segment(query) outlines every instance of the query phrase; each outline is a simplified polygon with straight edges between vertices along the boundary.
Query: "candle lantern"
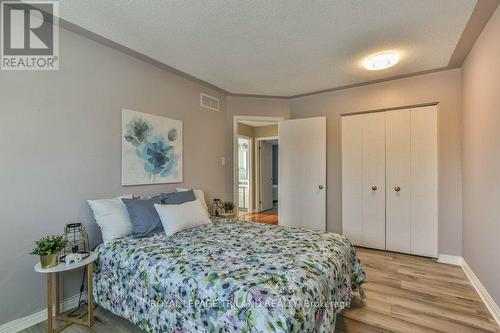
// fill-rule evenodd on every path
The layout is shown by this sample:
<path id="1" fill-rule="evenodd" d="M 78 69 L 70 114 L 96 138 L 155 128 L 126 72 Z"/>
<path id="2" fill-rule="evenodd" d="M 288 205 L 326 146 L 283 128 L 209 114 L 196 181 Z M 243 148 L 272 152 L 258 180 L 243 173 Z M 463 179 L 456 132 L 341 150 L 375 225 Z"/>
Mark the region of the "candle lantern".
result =
<path id="1" fill-rule="evenodd" d="M 218 217 L 222 213 L 223 205 L 222 201 L 219 199 L 214 199 L 212 204 L 211 209 L 212 216 L 214 216 Z"/>
<path id="2" fill-rule="evenodd" d="M 64 238 L 66 242 L 65 247 L 61 253 L 61 261 L 65 261 L 66 255 L 74 253 L 84 254 L 85 256 L 81 259 L 88 257 L 90 254 L 90 249 L 88 235 L 85 226 L 81 223 L 70 223 L 65 226 Z"/>

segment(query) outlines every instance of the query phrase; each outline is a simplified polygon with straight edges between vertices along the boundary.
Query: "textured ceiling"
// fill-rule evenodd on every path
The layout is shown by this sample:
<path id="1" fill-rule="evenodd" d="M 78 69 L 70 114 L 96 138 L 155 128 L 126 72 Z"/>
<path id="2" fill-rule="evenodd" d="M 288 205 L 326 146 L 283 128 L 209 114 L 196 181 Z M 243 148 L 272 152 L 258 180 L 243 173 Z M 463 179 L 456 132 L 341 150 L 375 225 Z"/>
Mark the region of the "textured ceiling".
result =
<path id="1" fill-rule="evenodd" d="M 447 65 L 475 5 L 476 0 L 337 0 L 333 1 L 289 0 L 209 0 L 127 1 L 121 0 L 65 0 L 60 2 L 60 16 L 68 21 L 163 63 L 233 93 L 289 96 L 443 67 Z M 401 60 L 395 67 L 380 71 L 368 71 L 362 68 L 362 61 L 367 55 L 383 50 L 394 50 L 401 53 Z"/>

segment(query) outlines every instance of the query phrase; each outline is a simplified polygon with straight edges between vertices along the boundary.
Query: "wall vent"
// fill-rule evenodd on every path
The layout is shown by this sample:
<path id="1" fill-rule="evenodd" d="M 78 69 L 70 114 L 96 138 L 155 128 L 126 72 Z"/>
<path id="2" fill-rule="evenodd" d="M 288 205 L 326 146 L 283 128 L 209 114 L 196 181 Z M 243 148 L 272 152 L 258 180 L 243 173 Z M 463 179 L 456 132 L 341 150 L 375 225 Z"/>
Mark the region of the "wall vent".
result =
<path id="1" fill-rule="evenodd" d="M 214 97 L 201 93 L 200 96 L 200 105 L 211 110 L 218 111 L 220 110 L 220 106 L 219 99 L 215 97 Z"/>

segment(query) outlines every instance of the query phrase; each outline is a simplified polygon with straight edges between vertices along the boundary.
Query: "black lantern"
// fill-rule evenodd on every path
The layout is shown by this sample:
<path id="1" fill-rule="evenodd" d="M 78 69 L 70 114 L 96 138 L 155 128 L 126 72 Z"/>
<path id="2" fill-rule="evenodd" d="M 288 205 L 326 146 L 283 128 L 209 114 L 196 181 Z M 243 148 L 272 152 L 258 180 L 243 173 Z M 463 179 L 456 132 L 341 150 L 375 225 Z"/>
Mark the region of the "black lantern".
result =
<path id="1" fill-rule="evenodd" d="M 65 248 L 62 251 L 60 260 L 64 262 L 66 255 L 73 253 L 85 254 L 82 260 L 90 255 L 90 249 L 88 235 L 85 226 L 81 223 L 70 223 L 65 226 L 64 238 L 66 242 Z"/>
<path id="2" fill-rule="evenodd" d="M 217 217 L 222 213 L 223 205 L 222 201 L 219 199 L 214 199 L 212 205 L 211 210 L 212 216 L 216 216 Z"/>

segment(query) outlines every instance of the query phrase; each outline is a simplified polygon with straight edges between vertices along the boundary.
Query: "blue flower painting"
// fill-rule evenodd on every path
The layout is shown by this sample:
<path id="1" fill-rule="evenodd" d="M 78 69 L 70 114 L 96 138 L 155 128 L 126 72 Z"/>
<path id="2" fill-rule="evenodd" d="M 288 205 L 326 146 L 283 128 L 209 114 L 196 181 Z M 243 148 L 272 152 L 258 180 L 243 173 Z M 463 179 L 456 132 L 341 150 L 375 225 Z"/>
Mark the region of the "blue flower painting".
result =
<path id="1" fill-rule="evenodd" d="M 180 121 L 158 116 L 122 109 L 122 185 L 132 185 L 182 182 L 182 122 Z"/>

